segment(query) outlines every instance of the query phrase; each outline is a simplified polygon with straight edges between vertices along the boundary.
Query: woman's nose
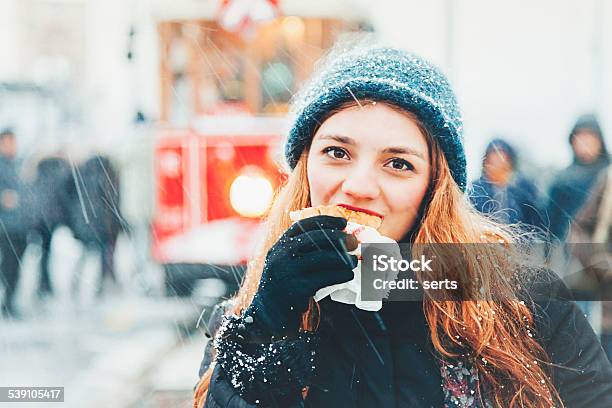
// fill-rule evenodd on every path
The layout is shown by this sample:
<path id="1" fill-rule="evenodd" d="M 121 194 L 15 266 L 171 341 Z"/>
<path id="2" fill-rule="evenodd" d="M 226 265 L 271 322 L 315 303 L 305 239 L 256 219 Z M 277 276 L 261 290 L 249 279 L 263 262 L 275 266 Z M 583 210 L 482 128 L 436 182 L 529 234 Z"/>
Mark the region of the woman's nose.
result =
<path id="1" fill-rule="evenodd" d="M 371 169 L 365 169 L 361 170 L 357 169 L 351 172 L 345 179 L 342 185 L 342 192 L 355 198 L 362 199 L 376 199 L 380 193 L 380 188 Z"/>

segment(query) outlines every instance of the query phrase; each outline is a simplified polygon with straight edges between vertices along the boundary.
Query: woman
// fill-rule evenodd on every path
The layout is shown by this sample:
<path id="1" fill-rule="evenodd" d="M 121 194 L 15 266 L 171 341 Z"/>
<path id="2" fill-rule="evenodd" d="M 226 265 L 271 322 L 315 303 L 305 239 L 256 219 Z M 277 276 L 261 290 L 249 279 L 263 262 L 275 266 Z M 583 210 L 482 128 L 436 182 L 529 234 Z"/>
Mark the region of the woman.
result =
<path id="1" fill-rule="evenodd" d="M 473 182 L 470 194 L 471 202 L 477 210 L 494 218 L 501 223 L 512 224 L 521 223 L 523 230 L 537 232 L 543 232 L 545 227 L 544 219 L 539 210 L 537 187 L 518 170 L 518 158 L 515 149 L 507 142 L 499 137 L 488 143 L 483 159 L 482 176 Z"/>
<path id="2" fill-rule="evenodd" d="M 518 300 L 520 290 L 508 282 L 509 271 L 500 268 L 505 258 L 482 249 L 484 256 L 470 257 L 460 279 L 479 283 L 483 291 L 496 296 L 501 300 L 436 301 L 426 296 L 422 302 L 386 302 L 380 312 L 368 312 L 324 298 L 319 304 L 311 300 L 317 289 L 351 280 L 357 259 L 349 253 L 356 245 L 343 231 L 346 219 L 318 215 L 292 224 L 288 212 L 316 205 L 347 204 L 384 215 L 380 233 L 403 243 L 446 243 L 511 242 L 512 234 L 474 211 L 465 195 L 466 168 L 462 139 L 461 119 L 454 95 L 445 77 L 422 59 L 395 49 L 374 47 L 348 51 L 331 60 L 305 88 L 295 107 L 297 115 L 286 144 L 285 155 L 292 172 L 276 198 L 267 218 L 268 234 L 258 256 L 250 265 L 238 296 L 215 312 L 209 329 L 215 333 L 215 352 L 206 351 L 195 395 L 195 406 L 218 407 L 280 406 L 345 407 L 447 406 L 486 407 L 612 406 L 612 371 L 591 328 L 571 302 L 555 301 L 538 304 Z"/>

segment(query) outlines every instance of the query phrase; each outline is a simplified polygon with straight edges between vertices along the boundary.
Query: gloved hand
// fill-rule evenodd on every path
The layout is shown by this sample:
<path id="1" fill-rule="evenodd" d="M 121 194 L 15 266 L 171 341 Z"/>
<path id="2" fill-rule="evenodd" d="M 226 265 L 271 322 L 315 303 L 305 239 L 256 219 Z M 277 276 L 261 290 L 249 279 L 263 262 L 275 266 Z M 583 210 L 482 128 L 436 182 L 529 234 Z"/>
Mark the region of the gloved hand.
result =
<path id="1" fill-rule="evenodd" d="M 359 245 L 354 237 L 343 232 L 348 220 L 343 218 L 328 216 L 315 216 L 294 223 L 273 246 L 267 254 L 258 290 L 251 304 L 244 313 L 245 320 L 248 324 L 253 319 L 256 325 L 248 325 L 263 329 L 267 336 L 280 336 L 293 334 L 298 332 L 302 314 L 306 311 L 310 299 L 320 288 L 349 281 L 355 276 L 352 271 L 357 265 L 357 256 L 347 254 Z"/>
<path id="2" fill-rule="evenodd" d="M 208 392 L 206 398 L 205 403 L 203 408 L 256 408 L 257 405 L 250 403 L 243 399 L 233 387 L 230 382 L 225 379 L 219 366 L 215 366 L 209 385 Z"/>
<path id="3" fill-rule="evenodd" d="M 297 390 L 293 393 L 280 396 L 272 392 L 266 395 L 267 399 L 260 400 L 259 403 L 251 403 L 244 399 L 232 385 L 226 377 L 219 366 L 215 366 L 209 386 L 204 406 L 203 408 L 255 408 L 263 406 L 293 408 L 299 408 L 304 406 L 301 390 Z"/>

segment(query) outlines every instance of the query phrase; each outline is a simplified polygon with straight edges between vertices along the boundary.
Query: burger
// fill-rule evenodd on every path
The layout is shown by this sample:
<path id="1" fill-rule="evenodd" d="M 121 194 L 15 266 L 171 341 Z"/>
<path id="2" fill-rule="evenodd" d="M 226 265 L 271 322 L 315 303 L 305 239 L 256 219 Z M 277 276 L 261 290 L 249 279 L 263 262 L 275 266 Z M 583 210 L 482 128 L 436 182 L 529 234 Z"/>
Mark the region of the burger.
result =
<path id="1" fill-rule="evenodd" d="M 377 230 L 381 225 L 383 221 L 383 217 L 377 214 L 364 209 L 358 208 L 343 204 L 336 205 L 326 205 L 304 208 L 305 209 L 290 212 L 290 219 L 293 221 L 298 221 L 307 218 L 320 215 L 327 215 L 345 218 L 349 222 L 373 228 Z"/>

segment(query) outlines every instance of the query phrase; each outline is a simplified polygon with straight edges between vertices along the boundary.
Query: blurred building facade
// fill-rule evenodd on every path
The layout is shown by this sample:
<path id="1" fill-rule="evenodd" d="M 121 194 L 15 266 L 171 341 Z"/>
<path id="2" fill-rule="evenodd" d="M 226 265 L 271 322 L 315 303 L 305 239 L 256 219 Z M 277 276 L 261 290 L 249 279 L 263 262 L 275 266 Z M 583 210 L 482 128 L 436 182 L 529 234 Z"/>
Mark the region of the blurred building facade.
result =
<path id="1" fill-rule="evenodd" d="M 612 3 L 603 0 L 569 1 L 543 0 L 534 4 L 525 0 L 511 2 L 476 0 L 460 2 L 449 0 L 420 1 L 364 0 L 314 1 L 279 0 L 280 15 L 290 17 L 264 24 L 256 36 L 222 32 L 220 2 L 195 0 L 0 0 L 0 83 L 23 83 L 39 87 L 54 97 L 52 106 L 59 107 L 53 136 L 39 135 L 50 129 L 25 129 L 23 137 L 31 144 L 51 137 L 70 142 L 76 156 L 92 149 L 113 151 L 120 158 L 142 149 L 142 125 L 135 126 L 135 116 L 185 127 L 197 115 L 211 110 L 213 100 L 240 101 L 235 107 L 258 113 L 282 112 L 291 92 L 307 77 L 312 63 L 337 36 L 338 31 L 373 30 L 382 41 L 413 50 L 445 68 L 455 85 L 464 111 L 470 174 L 478 173 L 478 156 L 492 133 L 504 133 L 542 165 L 561 166 L 570 159 L 566 136 L 575 117 L 585 111 L 597 111 L 606 130 L 612 127 L 612 77 L 605 74 L 612 71 Z M 21 119 L 0 100 L 0 125 L 22 127 L 39 119 L 34 112 Z M 279 31 L 284 32 L 286 45 L 272 47 Z M 254 57 L 261 65 L 250 67 Z M 270 85 L 262 91 L 261 83 L 268 81 Z M 23 146 L 30 154 L 34 148 Z"/>
<path id="2" fill-rule="evenodd" d="M 481 151 L 490 133 L 503 132 L 529 143 L 530 148 L 551 152 L 543 159 L 553 164 L 562 164 L 570 156 L 561 142 L 575 116 L 581 112 L 594 110 L 599 113 L 606 129 L 612 122 L 612 78 L 604 73 L 612 71 L 612 4 L 603 0 L 571 1 L 509 2 L 478 0 L 459 2 L 449 0 L 419 1 L 390 1 L 343 0 L 334 2 L 282 0 L 278 3 L 284 15 L 295 15 L 304 18 L 328 18 L 367 23 L 385 41 L 416 51 L 444 67 L 455 83 L 465 112 L 467 134 L 474 142 L 472 152 Z M 0 0 L 0 82 L 16 81 L 59 86 L 71 90 L 71 95 L 83 109 L 79 118 L 92 143 L 113 146 L 130 133 L 135 111 L 142 111 L 149 118 L 157 119 L 166 115 L 165 98 L 160 61 L 166 25 L 179 21 L 206 21 L 212 25 L 219 14 L 219 2 L 194 0 L 108 0 Z M 269 75 L 284 75 L 281 66 Z M 297 82 L 303 79 L 298 72 Z"/>

